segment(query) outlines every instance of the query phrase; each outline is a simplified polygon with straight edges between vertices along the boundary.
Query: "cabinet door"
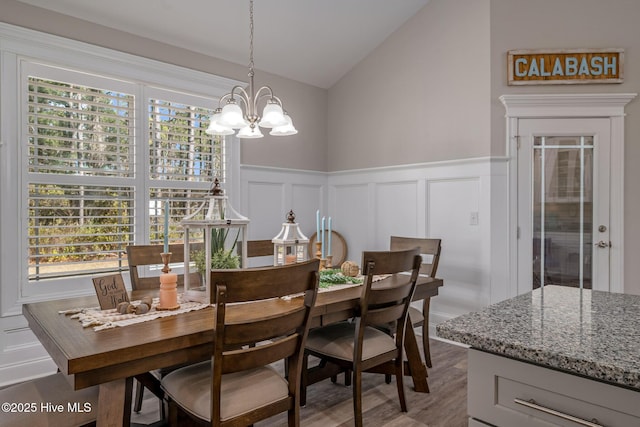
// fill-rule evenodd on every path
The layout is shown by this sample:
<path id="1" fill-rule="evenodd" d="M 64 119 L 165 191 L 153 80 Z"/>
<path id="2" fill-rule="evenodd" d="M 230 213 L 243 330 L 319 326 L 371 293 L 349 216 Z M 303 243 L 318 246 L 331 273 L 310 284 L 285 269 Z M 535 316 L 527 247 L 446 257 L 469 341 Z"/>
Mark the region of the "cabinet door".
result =
<path id="1" fill-rule="evenodd" d="M 588 426 L 626 427 L 640 425 L 640 408 L 637 402 L 640 397 L 640 393 L 619 387 L 565 373 L 471 349 L 468 354 L 468 406 L 469 416 L 494 426 L 515 427 L 561 426 L 574 427 L 579 425 Z"/>

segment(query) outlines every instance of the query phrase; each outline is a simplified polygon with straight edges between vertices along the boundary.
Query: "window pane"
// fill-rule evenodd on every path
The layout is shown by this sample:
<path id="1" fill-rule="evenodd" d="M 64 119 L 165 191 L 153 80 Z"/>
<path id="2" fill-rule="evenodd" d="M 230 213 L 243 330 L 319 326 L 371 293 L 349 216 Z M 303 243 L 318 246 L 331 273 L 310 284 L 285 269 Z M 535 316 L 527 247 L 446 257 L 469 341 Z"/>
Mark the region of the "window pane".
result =
<path id="1" fill-rule="evenodd" d="M 29 189 L 29 223 L 28 228 L 29 250 L 29 276 L 30 280 L 82 274 L 94 274 L 98 272 L 120 270 L 126 257 L 125 250 L 127 244 L 133 240 L 133 189 L 128 187 L 107 187 L 82 185 L 30 184 Z"/>
<path id="2" fill-rule="evenodd" d="M 133 126 L 134 96 L 107 90 L 29 77 L 28 98 L 29 171 L 38 173 L 79 174 L 86 176 L 109 176 L 128 177 L 133 175 Z"/>
<path id="3" fill-rule="evenodd" d="M 592 258 L 593 247 L 591 242 L 593 189 L 593 137 L 589 136 L 564 137 L 535 137 L 539 142 L 533 152 L 534 171 L 533 206 L 533 288 L 544 285 L 558 285 L 591 288 Z M 560 140 L 572 143 L 560 145 Z"/>
<path id="4" fill-rule="evenodd" d="M 149 211 L 150 223 L 149 228 L 150 244 L 162 244 L 164 239 L 164 211 L 165 201 L 169 201 L 169 243 L 183 243 L 184 230 L 179 222 L 186 216 L 196 210 L 199 205 L 205 198 L 210 190 L 178 189 L 165 189 L 153 188 L 150 190 Z M 195 241 L 201 240 L 202 236 L 192 232 L 189 237 Z"/>
<path id="5" fill-rule="evenodd" d="M 150 161 L 149 170 L 151 179 L 161 179 L 178 181 L 209 182 L 216 176 L 224 181 L 223 154 L 223 137 L 210 137 L 205 133 L 209 118 L 214 112 L 210 109 L 205 109 L 164 100 L 150 99 L 149 104 L 149 147 Z"/>

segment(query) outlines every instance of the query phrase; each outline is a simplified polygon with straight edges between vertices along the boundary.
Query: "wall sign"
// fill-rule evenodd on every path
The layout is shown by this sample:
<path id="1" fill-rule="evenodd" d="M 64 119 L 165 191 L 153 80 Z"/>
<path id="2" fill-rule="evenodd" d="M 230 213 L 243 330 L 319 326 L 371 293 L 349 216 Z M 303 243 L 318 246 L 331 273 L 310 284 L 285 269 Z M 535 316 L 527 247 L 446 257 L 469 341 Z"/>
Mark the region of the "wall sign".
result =
<path id="1" fill-rule="evenodd" d="M 624 49 L 577 49 L 575 50 L 514 50 L 508 51 L 508 85 L 570 84 L 623 83 L 623 71 Z"/>

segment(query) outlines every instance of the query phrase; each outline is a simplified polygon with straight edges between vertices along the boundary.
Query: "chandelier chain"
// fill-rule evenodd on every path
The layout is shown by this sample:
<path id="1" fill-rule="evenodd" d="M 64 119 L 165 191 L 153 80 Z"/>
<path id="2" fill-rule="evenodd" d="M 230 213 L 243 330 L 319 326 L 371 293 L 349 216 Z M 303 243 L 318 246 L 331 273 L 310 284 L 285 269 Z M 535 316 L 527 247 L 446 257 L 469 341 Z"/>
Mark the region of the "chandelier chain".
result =
<path id="1" fill-rule="evenodd" d="M 250 31 L 250 51 L 249 72 L 249 76 L 253 76 L 254 74 L 254 61 L 253 57 L 254 51 L 253 43 L 254 25 L 253 4 L 253 0 L 250 0 L 250 27 L 249 25 Z"/>

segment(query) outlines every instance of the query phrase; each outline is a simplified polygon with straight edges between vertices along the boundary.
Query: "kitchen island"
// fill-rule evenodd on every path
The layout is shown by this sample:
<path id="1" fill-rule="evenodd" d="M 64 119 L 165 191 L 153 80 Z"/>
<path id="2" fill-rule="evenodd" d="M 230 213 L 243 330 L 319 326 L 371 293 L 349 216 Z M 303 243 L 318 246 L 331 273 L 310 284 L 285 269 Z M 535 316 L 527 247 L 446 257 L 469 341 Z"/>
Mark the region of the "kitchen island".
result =
<path id="1" fill-rule="evenodd" d="M 603 292 L 556 286 L 545 287 L 493 305 L 481 311 L 467 314 L 440 324 L 436 327 L 438 336 L 469 345 L 468 399 L 469 425 L 524 426 L 560 425 L 573 426 L 640 426 L 640 296 Z"/>

